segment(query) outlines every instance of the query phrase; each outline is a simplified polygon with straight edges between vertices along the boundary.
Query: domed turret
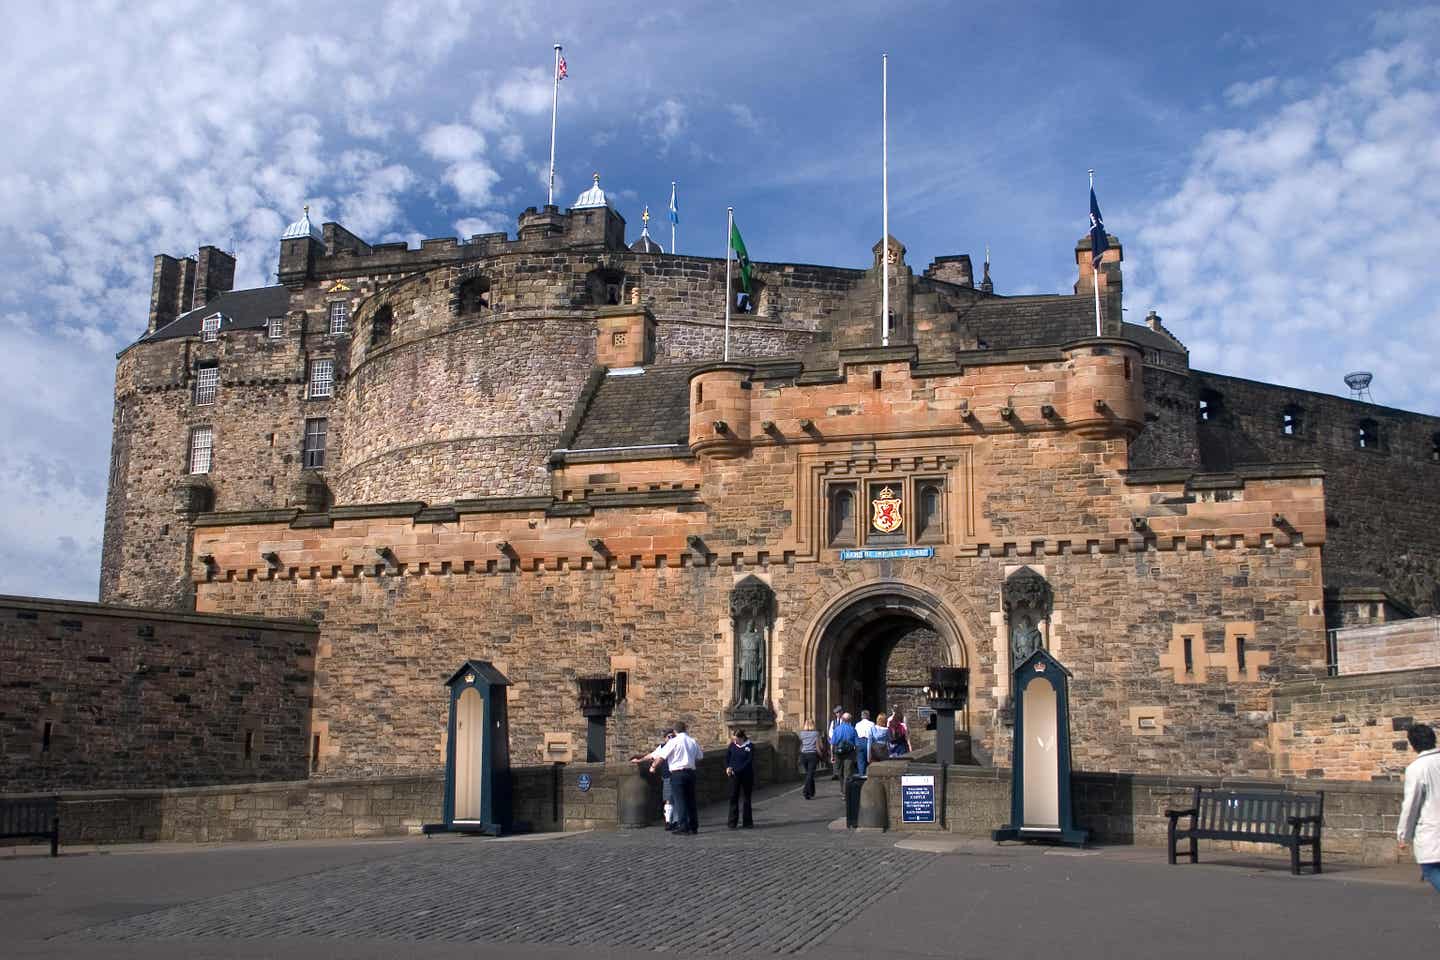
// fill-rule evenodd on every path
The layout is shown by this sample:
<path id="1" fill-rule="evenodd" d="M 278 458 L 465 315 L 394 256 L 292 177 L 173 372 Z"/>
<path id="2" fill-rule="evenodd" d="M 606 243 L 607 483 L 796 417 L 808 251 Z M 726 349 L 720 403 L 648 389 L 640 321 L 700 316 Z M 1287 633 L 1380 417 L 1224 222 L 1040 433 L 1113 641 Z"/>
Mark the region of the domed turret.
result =
<path id="1" fill-rule="evenodd" d="M 308 215 L 309 205 L 305 205 L 302 218 L 288 225 L 282 235 L 281 240 L 301 239 L 308 238 L 323 242 L 323 235 L 320 229 L 313 224 Z"/>
<path id="2" fill-rule="evenodd" d="M 648 232 L 648 224 L 650 217 L 647 204 L 642 213 L 642 235 L 629 247 L 633 252 L 642 253 L 663 254 L 665 249 L 651 238 Z"/>
<path id="3" fill-rule="evenodd" d="M 571 209 L 582 209 L 608 207 L 612 206 L 611 202 L 599 184 L 599 175 L 597 171 L 593 175 L 593 182 L 592 187 L 582 192 Z"/>

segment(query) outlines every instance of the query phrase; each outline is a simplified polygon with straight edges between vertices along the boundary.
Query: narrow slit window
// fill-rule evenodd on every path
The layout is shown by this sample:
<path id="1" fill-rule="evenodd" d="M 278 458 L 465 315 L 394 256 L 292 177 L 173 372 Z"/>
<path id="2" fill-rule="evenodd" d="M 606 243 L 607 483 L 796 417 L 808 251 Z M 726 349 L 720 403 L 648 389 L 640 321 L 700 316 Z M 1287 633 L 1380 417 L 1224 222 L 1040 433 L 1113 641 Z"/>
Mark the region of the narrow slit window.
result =
<path id="1" fill-rule="evenodd" d="M 244 738 L 244 759 L 247 763 L 253 758 L 254 739 L 254 730 L 246 730 Z"/>
<path id="2" fill-rule="evenodd" d="M 1185 673 L 1190 674 L 1194 674 L 1193 638 L 1189 636 L 1183 636 L 1183 660 Z"/>
<path id="3" fill-rule="evenodd" d="M 880 370 L 875 370 L 872 375 L 873 388 L 877 390 L 881 389 L 882 385 L 882 374 Z"/>
<path id="4" fill-rule="evenodd" d="M 41 749 L 42 754 L 50 752 L 52 739 L 53 722 L 47 720 L 43 725 Z"/>
<path id="5" fill-rule="evenodd" d="M 628 691 L 628 671 L 617 671 L 615 678 L 615 693 L 617 702 L 622 702 L 627 699 Z"/>
<path id="6" fill-rule="evenodd" d="M 311 760 L 312 770 L 318 770 L 320 766 L 321 748 L 321 739 L 319 733 L 312 736 L 312 743 Z"/>
<path id="7" fill-rule="evenodd" d="M 1247 642 L 1245 636 L 1241 635 L 1236 637 L 1236 647 L 1238 668 L 1241 674 L 1245 673 L 1247 669 L 1246 648 Z"/>

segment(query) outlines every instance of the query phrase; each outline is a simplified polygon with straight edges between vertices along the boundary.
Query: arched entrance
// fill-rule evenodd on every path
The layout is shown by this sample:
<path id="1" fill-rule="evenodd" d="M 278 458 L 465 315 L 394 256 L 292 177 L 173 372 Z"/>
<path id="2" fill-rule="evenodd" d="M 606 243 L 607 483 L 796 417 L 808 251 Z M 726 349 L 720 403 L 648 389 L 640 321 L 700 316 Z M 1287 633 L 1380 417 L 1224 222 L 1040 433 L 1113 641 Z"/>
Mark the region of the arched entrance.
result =
<path id="1" fill-rule="evenodd" d="M 882 581 L 866 585 L 837 599 L 816 621 L 810 637 L 808 708 L 823 730 L 833 705 L 840 705 L 858 716 L 859 710 L 870 710 L 872 715 L 902 706 L 914 728 L 926 699 L 923 692 L 932 666 L 968 666 L 966 647 L 957 622 L 939 598 L 918 587 L 898 581 Z M 968 729 L 968 719 L 957 715 L 957 729 Z"/>

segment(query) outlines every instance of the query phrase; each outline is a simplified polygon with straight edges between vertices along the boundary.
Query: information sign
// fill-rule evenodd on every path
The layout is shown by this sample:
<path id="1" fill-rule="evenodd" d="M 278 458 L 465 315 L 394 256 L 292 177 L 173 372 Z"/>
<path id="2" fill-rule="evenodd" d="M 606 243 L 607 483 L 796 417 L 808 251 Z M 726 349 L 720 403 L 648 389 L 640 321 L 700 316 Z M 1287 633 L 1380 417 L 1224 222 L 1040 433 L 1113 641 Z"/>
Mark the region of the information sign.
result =
<path id="1" fill-rule="evenodd" d="M 901 781 L 902 821 L 908 823 L 935 823 L 935 779 L 933 775 L 903 775 Z"/>
<path id="2" fill-rule="evenodd" d="M 859 549 L 841 550 L 840 555 L 841 560 L 865 560 L 898 559 L 932 558 L 935 550 L 931 547 L 906 547 L 904 548 L 869 549 Z"/>

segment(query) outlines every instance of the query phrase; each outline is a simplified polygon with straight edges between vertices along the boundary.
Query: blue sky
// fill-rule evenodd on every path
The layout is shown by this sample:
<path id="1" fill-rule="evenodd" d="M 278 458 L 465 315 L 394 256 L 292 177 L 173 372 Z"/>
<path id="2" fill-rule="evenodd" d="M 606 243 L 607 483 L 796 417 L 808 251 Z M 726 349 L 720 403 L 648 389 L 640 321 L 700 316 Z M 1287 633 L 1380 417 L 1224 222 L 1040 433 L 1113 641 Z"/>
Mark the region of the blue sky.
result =
<path id="1" fill-rule="evenodd" d="M 9 547 L 0 592 L 94 598 L 98 574 L 115 352 L 144 330 L 153 253 L 186 254 L 209 242 L 238 251 L 241 286 L 269 282 L 280 232 L 304 204 L 375 241 L 512 230 L 519 209 L 543 202 L 549 128 L 551 44 L 563 42 L 571 76 L 561 86 L 557 200 L 568 205 L 597 169 L 637 236 L 641 204 L 650 204 L 661 243 L 670 180 L 681 181 L 681 253 L 723 256 L 725 206 L 732 203 L 755 259 L 864 266 L 879 235 L 879 55 L 890 52 L 891 225 L 918 270 L 939 254 L 991 251 L 998 293 L 1066 292 L 1074 281 L 1073 244 L 1086 231 L 1086 169 L 1093 166 L 1108 228 L 1124 242 L 1128 319 L 1156 308 L 1201 368 L 1337 393 L 1347 369 L 1374 369 L 1377 402 L 1440 414 L 1440 269 L 1440 6 L 1336 4 L 833 3 L 798 12 L 785 5 L 415 2 L 169 3 L 56 3 L 8 12 L 0 110 L 11 141 L 0 163 L 0 349 L 0 431 L 10 468 L 0 474 L 0 536 Z"/>

